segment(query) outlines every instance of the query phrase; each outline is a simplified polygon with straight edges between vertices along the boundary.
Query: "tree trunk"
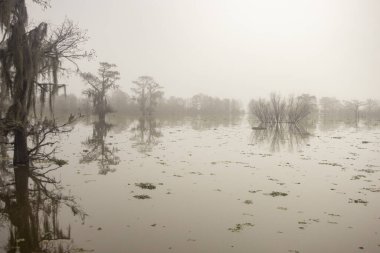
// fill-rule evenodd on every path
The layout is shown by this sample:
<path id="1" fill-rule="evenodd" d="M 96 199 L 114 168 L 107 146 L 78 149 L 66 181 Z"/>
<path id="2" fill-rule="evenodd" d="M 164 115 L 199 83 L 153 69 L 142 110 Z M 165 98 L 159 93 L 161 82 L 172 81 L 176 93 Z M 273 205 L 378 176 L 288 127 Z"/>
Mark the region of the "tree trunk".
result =
<path id="1" fill-rule="evenodd" d="M 20 253 L 28 253 L 33 251 L 36 247 L 33 242 L 31 235 L 32 235 L 30 224 L 29 216 L 30 210 L 29 201 L 28 180 L 29 176 L 28 168 L 20 165 L 14 169 L 15 173 L 16 195 L 17 206 L 16 207 L 17 217 L 14 218 L 18 219 L 13 223 L 16 225 L 17 229 L 16 235 L 16 239 L 22 239 L 24 240 L 17 243 L 20 248 Z"/>
<path id="2" fill-rule="evenodd" d="M 98 116 L 99 116 L 99 122 L 104 123 L 105 123 L 105 112 L 103 111 L 101 111 Z"/>
<path id="3" fill-rule="evenodd" d="M 13 164 L 16 168 L 18 167 L 23 168 L 27 170 L 29 170 L 29 157 L 27 145 L 27 133 L 25 127 L 22 127 L 14 131 L 14 151 Z"/>

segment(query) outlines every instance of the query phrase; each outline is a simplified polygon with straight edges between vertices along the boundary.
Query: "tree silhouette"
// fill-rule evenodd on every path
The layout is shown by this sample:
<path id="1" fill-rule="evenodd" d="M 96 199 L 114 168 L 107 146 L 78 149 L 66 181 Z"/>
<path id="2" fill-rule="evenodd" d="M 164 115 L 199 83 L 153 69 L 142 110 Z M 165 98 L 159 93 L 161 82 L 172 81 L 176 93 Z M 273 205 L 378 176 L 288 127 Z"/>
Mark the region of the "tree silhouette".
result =
<path id="1" fill-rule="evenodd" d="M 132 82 L 136 85 L 131 89 L 135 94 L 135 98 L 140 108 L 141 113 L 144 117 L 147 115 L 151 117 L 159 100 L 163 95 L 162 88 L 152 77 L 148 76 L 140 76 L 137 81 Z"/>
<path id="2" fill-rule="evenodd" d="M 60 72 L 65 71 L 62 64 L 65 60 L 70 62 L 91 55 L 80 50 L 80 45 L 88 38 L 73 23 L 67 20 L 57 29 L 49 32 L 47 23 L 41 23 L 32 29 L 28 30 L 28 16 L 25 0 L 1 0 L 0 5 L 0 30 L 2 34 L 0 44 L 0 70 L 2 99 L 7 98 L 10 104 L 0 122 L 0 126 L 3 130 L 4 135 L 12 134 L 14 138 L 13 145 L 13 163 L 16 169 L 23 169 L 28 170 L 29 166 L 28 139 L 28 129 L 30 125 L 29 117 L 32 110 L 36 116 L 36 101 L 39 96 L 42 109 L 48 100 L 51 109 L 53 97 L 57 94 L 59 89 L 64 89 L 66 85 L 58 83 L 58 76 Z M 48 1 L 42 0 L 34 0 L 32 1 L 45 7 L 48 5 Z"/>
<path id="3" fill-rule="evenodd" d="M 117 87 L 116 81 L 119 80 L 120 73 L 115 70 L 116 66 L 115 64 L 110 64 L 106 62 L 101 62 L 98 71 L 98 77 L 90 73 L 81 73 L 82 78 L 90 87 L 82 92 L 89 97 L 92 101 L 95 112 L 99 117 L 99 121 L 105 121 L 105 116 L 109 109 L 107 105 L 107 98 L 106 96 L 108 91 L 112 89 L 116 89 Z"/>

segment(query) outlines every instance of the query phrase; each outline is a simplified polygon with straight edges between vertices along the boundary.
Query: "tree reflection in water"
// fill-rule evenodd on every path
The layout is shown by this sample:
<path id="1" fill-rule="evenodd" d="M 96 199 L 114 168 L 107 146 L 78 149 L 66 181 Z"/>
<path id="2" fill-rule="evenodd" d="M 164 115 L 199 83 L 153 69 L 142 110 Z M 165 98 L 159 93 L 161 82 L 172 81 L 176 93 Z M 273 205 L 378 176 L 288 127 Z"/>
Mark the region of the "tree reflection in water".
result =
<path id="1" fill-rule="evenodd" d="M 261 124 L 257 127 L 253 129 L 251 136 L 251 143 L 269 143 L 271 152 L 280 152 L 282 147 L 287 146 L 289 150 L 293 150 L 295 146 L 299 146 L 306 143 L 310 136 L 306 126 L 301 124 L 286 124 L 279 123 L 275 124 Z"/>
<path id="2" fill-rule="evenodd" d="M 152 117 L 141 117 L 137 122 L 134 127 L 131 128 L 131 130 L 134 134 L 134 135 L 131 139 L 134 143 L 133 142 L 133 147 L 137 148 L 138 152 L 144 153 L 151 152 L 154 146 L 156 146 L 158 143 L 159 138 L 163 136 L 159 128 L 159 125 L 157 120 Z"/>
<path id="3" fill-rule="evenodd" d="M 99 170 L 99 174 L 104 175 L 108 174 L 109 172 L 113 172 L 116 170 L 110 167 L 119 164 L 120 158 L 114 154 L 118 151 L 115 147 L 111 147 L 112 144 L 106 143 L 106 138 L 108 133 L 112 126 L 104 121 L 98 121 L 93 124 L 93 131 L 92 136 L 87 139 L 83 144 L 86 149 L 83 153 L 81 158 L 80 163 L 89 163 L 97 161 Z"/>
<path id="4" fill-rule="evenodd" d="M 42 160 L 40 156 L 31 156 L 31 165 L 29 170 L 22 167 L 12 168 L 10 160 L 8 156 L 6 141 L 3 136 L 0 142 L 0 217 L 0 222 L 3 226 L 2 233 L 6 232 L 5 227 L 9 227 L 7 245 L 0 245 L 7 253 L 14 253 L 19 252 L 23 253 L 42 252 L 56 253 L 65 252 L 70 252 L 73 247 L 71 237 L 71 231 L 70 226 L 62 228 L 59 223 L 59 211 L 65 206 L 69 208 L 74 215 L 79 215 L 83 220 L 86 214 L 81 210 L 73 197 L 64 195 L 62 186 L 52 177 L 48 174 L 64 165 L 61 161 L 50 157 L 47 152 L 46 159 Z M 30 152 L 34 154 L 42 154 L 41 150 L 38 152 Z"/>

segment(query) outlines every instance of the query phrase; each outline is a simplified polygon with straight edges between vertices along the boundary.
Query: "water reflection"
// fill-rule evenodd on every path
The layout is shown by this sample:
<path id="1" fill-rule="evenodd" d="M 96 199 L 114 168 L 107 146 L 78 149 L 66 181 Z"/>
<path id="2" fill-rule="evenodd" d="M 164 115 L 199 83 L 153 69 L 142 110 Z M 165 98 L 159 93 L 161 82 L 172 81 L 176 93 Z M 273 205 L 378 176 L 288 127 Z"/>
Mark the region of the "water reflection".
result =
<path id="1" fill-rule="evenodd" d="M 380 124 L 380 121 L 377 119 L 368 119 L 355 121 L 351 119 L 336 119 L 329 117 L 321 117 L 318 123 L 319 125 L 319 130 L 324 131 L 322 132 L 334 131 L 340 128 L 345 129 L 351 128 L 359 131 L 364 129 L 368 130 L 378 128 Z"/>
<path id="2" fill-rule="evenodd" d="M 309 139 L 310 135 L 308 129 L 305 125 L 297 124 L 262 124 L 257 127 L 253 127 L 251 138 L 251 143 L 268 143 L 270 147 L 270 152 L 279 152 L 282 148 L 287 147 L 289 151 L 295 150 L 293 148 L 307 143 Z"/>
<path id="3" fill-rule="evenodd" d="M 91 163 L 97 161 L 99 170 L 99 174 L 105 175 L 116 170 L 110 166 L 116 166 L 120 162 L 120 158 L 116 155 L 117 149 L 110 143 L 106 143 L 107 135 L 112 126 L 104 121 L 99 121 L 94 123 L 93 124 L 93 128 L 92 135 L 86 139 L 83 143 L 85 149 L 83 150 L 82 157 L 80 160 L 80 163 Z"/>
<path id="4" fill-rule="evenodd" d="M 47 172 L 59 168 L 59 166 L 45 166 L 41 167 L 33 165 L 30 170 L 20 167 L 12 169 L 8 166 L 9 162 L 5 145 L 0 145 L 1 149 L 1 162 L 0 173 L 1 177 L 0 184 L 0 207 L 1 223 L 8 226 L 8 238 L 6 244 L 1 247 L 9 253 L 22 252 L 22 253 L 43 252 L 68 252 L 72 245 L 70 225 L 64 227 L 60 225 L 58 216 L 63 205 L 67 207 L 72 211 L 74 215 L 80 215 L 83 220 L 85 215 L 78 206 L 73 197 L 63 195 L 62 188 L 54 178 L 48 176 Z M 1 233 L 6 233 L 6 229 L 3 229 Z M 48 170 L 42 169 L 48 167 Z"/>
<path id="5" fill-rule="evenodd" d="M 144 153 L 151 152 L 154 146 L 156 146 L 159 142 L 159 138 L 163 136 L 160 130 L 160 124 L 155 118 L 151 117 L 141 117 L 131 129 L 134 134 L 130 140 L 133 141 L 133 145 L 139 152 Z"/>
<path id="6" fill-rule="evenodd" d="M 230 127 L 241 123 L 242 117 L 243 119 L 242 115 L 231 115 L 227 117 L 211 117 L 199 116 L 190 118 L 190 122 L 193 129 L 196 130 L 205 130 L 213 128 L 222 127 Z"/>

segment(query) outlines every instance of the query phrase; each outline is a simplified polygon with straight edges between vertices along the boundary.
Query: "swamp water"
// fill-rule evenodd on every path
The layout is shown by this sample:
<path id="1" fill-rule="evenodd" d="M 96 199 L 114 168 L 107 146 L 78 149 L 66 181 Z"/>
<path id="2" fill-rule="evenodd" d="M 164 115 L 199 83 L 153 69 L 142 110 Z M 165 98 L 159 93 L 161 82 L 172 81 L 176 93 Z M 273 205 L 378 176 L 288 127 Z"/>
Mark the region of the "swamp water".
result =
<path id="1" fill-rule="evenodd" d="M 380 252 L 380 123 L 352 125 L 341 122 L 320 122 L 312 126 L 295 128 L 286 125 L 257 130 L 253 130 L 247 119 L 213 119 L 189 118 L 182 120 L 134 120 L 111 116 L 108 123 L 92 123 L 91 119 L 78 122 L 71 133 L 60 136 L 57 157 L 69 162 L 51 174 L 60 182 L 64 194 L 73 196 L 80 209 L 73 209 L 62 204 L 45 212 L 54 214 L 53 230 L 67 239 L 60 240 L 61 248 L 73 252 L 219 252 Z M 18 252 L 8 246 L 9 241 L 19 239 L 10 237 L 17 221 L 10 212 L 2 215 L 0 221 L 0 252 Z M 3 182 L 7 176 L 5 169 L 1 174 Z M 45 232 L 50 230 L 47 225 L 41 224 Z M 79 210 L 86 214 L 83 220 Z M 43 216 L 37 223 L 43 223 Z M 62 231 L 55 228 L 58 224 Z"/>

